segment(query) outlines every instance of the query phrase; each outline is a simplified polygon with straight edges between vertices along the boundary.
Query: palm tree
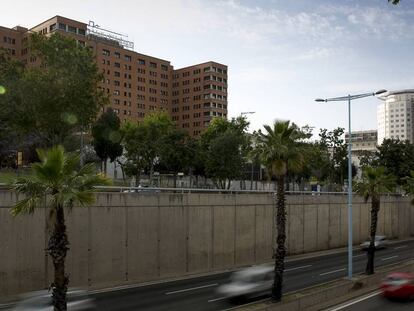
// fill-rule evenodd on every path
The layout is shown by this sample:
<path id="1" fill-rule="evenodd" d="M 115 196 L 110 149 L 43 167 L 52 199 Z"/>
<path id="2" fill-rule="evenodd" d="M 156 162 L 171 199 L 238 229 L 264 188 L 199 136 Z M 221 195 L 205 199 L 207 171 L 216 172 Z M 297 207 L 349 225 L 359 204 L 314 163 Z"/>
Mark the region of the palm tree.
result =
<path id="1" fill-rule="evenodd" d="M 65 272 L 65 260 L 69 244 L 66 232 L 65 217 L 65 210 L 71 208 L 75 205 L 79 205 L 83 206 L 92 204 L 95 199 L 93 186 L 98 185 L 108 184 L 108 180 L 101 176 L 95 173 L 95 166 L 93 163 L 87 164 L 78 169 L 80 158 L 78 154 L 67 154 L 62 146 L 57 146 L 46 151 L 42 150 L 36 150 L 40 161 L 32 165 L 33 176 L 19 179 L 13 184 L 13 188 L 20 194 L 24 194 L 25 198 L 16 203 L 11 212 L 15 216 L 20 214 L 33 213 L 36 208 L 45 207 L 48 209 L 48 217 L 49 239 L 47 251 L 52 259 L 54 267 L 54 280 L 51 285 L 53 306 L 55 311 L 67 310 L 66 295 L 69 279 Z"/>
<path id="2" fill-rule="evenodd" d="M 366 274 L 370 275 L 374 273 L 375 240 L 378 218 L 378 213 L 380 209 L 380 195 L 383 193 L 391 192 L 395 185 L 395 179 L 391 175 L 387 174 L 384 167 L 364 167 L 362 175 L 362 180 L 355 185 L 355 191 L 360 195 L 364 197 L 366 203 L 371 197 L 371 215 L 370 238 L 370 243 L 368 248 L 367 257 Z"/>
<path id="3" fill-rule="evenodd" d="M 276 178 L 277 187 L 275 221 L 277 228 L 277 245 L 275 254 L 274 281 L 271 295 L 273 301 L 280 301 L 282 296 L 283 275 L 284 267 L 284 260 L 286 253 L 285 240 L 286 242 L 286 220 L 285 197 L 285 179 L 288 172 L 293 172 L 298 171 L 303 167 L 304 161 L 302 144 L 299 142 L 308 136 L 299 129 L 295 124 L 288 121 L 275 121 L 272 127 L 268 125 L 264 126 L 266 133 L 258 132 L 257 143 L 257 151 L 263 164 L 267 167 L 269 178 L 274 177 Z"/>

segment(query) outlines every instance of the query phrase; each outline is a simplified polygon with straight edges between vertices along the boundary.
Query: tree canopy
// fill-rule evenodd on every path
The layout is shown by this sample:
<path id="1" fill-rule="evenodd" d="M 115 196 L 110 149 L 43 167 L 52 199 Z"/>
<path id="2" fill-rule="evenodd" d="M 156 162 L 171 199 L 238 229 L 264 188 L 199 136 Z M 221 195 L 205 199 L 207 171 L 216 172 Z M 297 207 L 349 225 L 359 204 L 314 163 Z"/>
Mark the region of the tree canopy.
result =
<path id="1" fill-rule="evenodd" d="M 201 136 L 200 141 L 203 160 L 207 176 L 212 178 L 218 188 L 229 188 L 232 180 L 240 176 L 243 166 L 248 156 L 250 145 L 249 137 L 246 132 L 248 124 L 245 118 L 241 117 L 229 120 L 218 118 L 213 119 L 210 125 Z"/>
<path id="2" fill-rule="evenodd" d="M 104 170 L 106 174 L 106 162 L 109 158 L 112 163 L 117 157 L 122 156 L 123 147 L 120 143 L 121 139 L 120 126 L 120 121 L 116 113 L 111 109 L 107 109 L 98 119 L 95 123 L 92 128 L 92 133 L 93 139 L 92 144 L 97 155 L 104 163 Z"/>
<path id="3" fill-rule="evenodd" d="M 122 128 L 123 142 L 126 153 L 127 162 L 125 163 L 125 167 L 127 174 L 136 176 L 136 182 L 139 183 L 140 175 L 143 170 L 149 172 L 151 180 L 155 165 L 159 163 L 160 155 L 164 146 L 165 138 L 175 127 L 169 116 L 163 112 L 159 112 L 146 116 L 140 124 L 126 123 Z"/>
<path id="4" fill-rule="evenodd" d="M 37 139 L 40 146 L 50 146 L 60 144 L 75 130 L 92 123 L 100 110 L 107 102 L 107 98 L 98 86 L 102 76 L 96 64 L 92 51 L 77 44 L 75 40 L 56 33 L 48 37 L 37 34 L 31 34 L 29 42 L 32 58 L 37 61 L 26 66 L 4 56 L 0 57 L 0 79 L 6 91 L 4 95 L 0 97 L 0 120 L 8 119 L 7 125 L 9 129 L 27 135 L 31 134 Z"/>
<path id="5" fill-rule="evenodd" d="M 377 165 L 382 166 L 386 168 L 387 172 L 391 174 L 397 178 L 397 183 L 402 186 L 405 182 L 405 177 L 410 175 L 411 172 L 414 168 L 414 145 L 407 141 L 396 140 L 390 139 L 385 139 L 382 144 L 378 146 L 377 159 Z"/>

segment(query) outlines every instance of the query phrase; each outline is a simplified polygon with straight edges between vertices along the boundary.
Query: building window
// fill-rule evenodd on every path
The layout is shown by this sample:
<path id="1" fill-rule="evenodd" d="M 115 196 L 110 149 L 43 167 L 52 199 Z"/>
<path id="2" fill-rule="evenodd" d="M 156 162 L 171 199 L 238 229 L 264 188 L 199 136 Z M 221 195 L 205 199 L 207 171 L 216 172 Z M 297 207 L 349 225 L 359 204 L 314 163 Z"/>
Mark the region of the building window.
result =
<path id="1" fill-rule="evenodd" d="M 84 36 L 85 36 L 86 32 L 85 29 L 78 29 L 78 34 Z"/>
<path id="2" fill-rule="evenodd" d="M 66 31 L 66 24 L 60 23 L 59 24 L 59 29 L 62 30 Z"/>
<path id="3" fill-rule="evenodd" d="M 120 66 L 121 68 L 120 63 L 115 62 L 114 65 L 116 68 L 120 68 Z"/>
<path id="4" fill-rule="evenodd" d="M 102 51 L 102 55 L 105 56 L 110 56 L 110 51 L 106 49 L 103 49 Z"/>
<path id="5" fill-rule="evenodd" d="M 69 24 L 68 28 L 68 32 L 75 33 L 76 35 L 77 31 L 76 27 L 70 26 Z"/>
<path id="6" fill-rule="evenodd" d="M 55 31 L 57 26 L 55 22 L 54 24 L 51 24 L 49 28 L 49 32 L 51 32 Z"/>
<path id="7" fill-rule="evenodd" d="M 168 71 L 168 66 L 166 65 L 161 65 L 161 69 L 165 71 Z"/>
<path id="8" fill-rule="evenodd" d="M 130 55 L 124 55 L 124 59 L 129 62 L 131 62 L 131 58 L 132 59 Z"/>
<path id="9" fill-rule="evenodd" d="M 139 59 L 138 62 L 139 65 L 145 65 L 145 60 L 141 59 Z"/>
<path id="10" fill-rule="evenodd" d="M 150 67 L 153 68 L 157 68 L 157 64 L 153 62 L 150 62 Z"/>

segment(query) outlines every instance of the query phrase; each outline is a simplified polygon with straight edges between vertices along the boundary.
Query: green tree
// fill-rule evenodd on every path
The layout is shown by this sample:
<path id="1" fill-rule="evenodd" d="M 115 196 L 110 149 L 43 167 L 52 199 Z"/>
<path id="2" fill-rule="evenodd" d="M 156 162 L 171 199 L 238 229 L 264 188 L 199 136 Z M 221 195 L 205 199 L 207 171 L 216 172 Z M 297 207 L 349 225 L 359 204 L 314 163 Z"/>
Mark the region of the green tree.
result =
<path id="1" fill-rule="evenodd" d="M 0 166 L 9 166 L 12 162 L 14 166 L 14 159 L 11 159 L 16 150 L 20 150 L 19 145 L 22 139 L 13 126 L 12 120 L 14 105 L 19 102 L 18 98 L 17 86 L 24 71 L 23 64 L 11 58 L 5 50 L 0 48 Z"/>
<path id="2" fill-rule="evenodd" d="M 91 50 L 81 46 L 72 38 L 55 33 L 48 38 L 39 34 L 32 34 L 28 43 L 33 57 L 37 59 L 36 66 L 24 66 L 6 58 L 1 58 L 0 67 L 6 67 L 6 76 L 1 69 L 0 78 L 7 90 L 5 96 L 0 96 L 0 118 L 7 118 L 10 126 L 16 131 L 25 135 L 32 134 L 41 141 L 40 146 L 51 146 L 63 143 L 64 139 L 72 133 L 86 127 L 96 119 L 97 114 L 104 105 L 108 103 L 108 99 L 99 87 L 99 82 L 103 79 Z M 7 75 L 11 71 L 17 75 Z"/>
<path id="3" fill-rule="evenodd" d="M 36 208 L 45 207 L 48 209 L 49 234 L 49 242 L 46 250 L 51 258 L 54 266 L 54 279 L 51 285 L 54 310 L 59 311 L 67 309 L 66 296 L 69 278 L 65 271 L 65 261 L 69 244 L 66 231 L 65 218 L 65 210 L 69 210 L 76 205 L 86 206 L 94 202 L 95 197 L 93 189 L 94 185 L 99 185 L 108 184 L 108 181 L 101 176 L 95 173 L 95 169 L 93 164 L 88 164 L 78 169 L 79 161 L 79 155 L 75 154 L 66 154 L 62 146 L 58 146 L 46 151 L 40 149 L 37 150 L 40 162 L 32 164 L 33 177 L 21 178 L 14 182 L 13 186 L 17 193 L 25 195 L 25 198 L 16 203 L 11 212 L 15 216 L 20 214 L 33 213 Z"/>
<path id="4" fill-rule="evenodd" d="M 103 113 L 95 123 L 92 128 L 92 133 L 93 139 L 92 144 L 97 156 L 101 159 L 101 163 L 103 163 L 103 171 L 106 175 L 107 172 L 106 165 L 108 158 L 113 163 L 116 159 L 116 158 L 122 155 L 123 149 L 122 145 L 120 143 L 121 139 L 120 126 L 120 121 L 117 115 L 113 110 L 109 108 L 108 110 Z"/>
<path id="5" fill-rule="evenodd" d="M 410 194 L 413 195 L 414 193 L 414 170 L 412 171 L 411 171 L 409 176 L 407 176 L 403 179 L 405 179 L 404 189 L 405 187 L 406 194 Z M 412 196 L 411 203 L 413 206 L 414 204 L 414 199 Z"/>
<path id="6" fill-rule="evenodd" d="M 388 2 L 390 2 L 395 5 L 399 4 L 400 0 L 388 0 Z"/>
<path id="7" fill-rule="evenodd" d="M 248 123 L 244 117 L 234 118 L 230 121 L 222 118 L 215 118 L 201 136 L 200 141 L 203 154 L 205 168 L 207 177 L 212 178 L 218 188 L 225 189 L 230 187 L 232 180 L 241 176 L 242 169 L 247 157 L 250 145 L 249 138 L 246 133 Z"/>
<path id="8" fill-rule="evenodd" d="M 362 180 L 355 185 L 355 190 L 359 195 L 363 196 L 366 203 L 371 197 L 371 215 L 370 238 L 370 242 L 367 255 L 368 257 L 365 273 L 369 275 L 374 273 L 375 242 L 375 238 L 377 229 L 378 215 L 380 208 L 380 195 L 389 192 L 393 190 L 395 183 L 395 178 L 387 174 L 385 167 L 365 167 L 362 174 Z"/>
<path id="9" fill-rule="evenodd" d="M 172 128 L 169 132 L 164 135 L 160 150 L 159 158 L 159 162 L 158 166 L 165 169 L 168 173 L 173 173 L 174 179 L 174 188 L 176 188 L 177 180 L 177 174 L 180 172 L 186 172 L 188 173 L 192 165 L 192 160 L 195 155 L 194 145 L 192 140 L 186 132 L 180 129 Z"/>
<path id="10" fill-rule="evenodd" d="M 378 153 L 376 152 L 364 150 L 365 151 L 361 151 L 358 157 L 360 162 L 360 166 L 363 170 L 366 167 L 378 167 Z"/>
<path id="11" fill-rule="evenodd" d="M 276 251 L 274 255 L 275 261 L 275 269 L 274 267 L 275 276 L 274 283 L 272 287 L 272 301 L 280 301 L 282 296 L 282 290 L 284 266 L 284 261 L 286 254 L 286 249 L 285 245 L 286 237 L 286 218 L 285 195 L 285 179 L 288 172 L 297 172 L 302 169 L 304 162 L 304 155 L 302 142 L 307 136 L 295 124 L 288 121 L 275 121 L 274 126 L 264 125 L 265 133 L 259 132 L 258 149 L 260 153 L 261 159 L 267 170 L 270 177 L 276 177 L 277 187 L 275 221 L 277 228 L 277 244 Z"/>
<path id="12" fill-rule="evenodd" d="M 138 124 L 133 124 L 127 123 L 122 129 L 123 142 L 126 153 L 127 162 L 126 162 L 125 166 L 127 174 L 136 176 L 136 182 L 139 183 L 141 170 L 148 170 L 149 172 L 151 182 L 155 165 L 158 164 L 165 137 L 174 129 L 174 125 L 169 116 L 163 112 L 159 112 L 146 116 L 142 122 Z"/>
<path id="13" fill-rule="evenodd" d="M 343 185 L 346 178 L 347 180 L 348 172 L 348 145 L 344 139 L 344 128 L 339 127 L 330 132 L 326 129 L 321 129 L 319 136 L 320 138 L 319 143 L 320 147 L 325 149 L 325 150 L 329 155 L 331 161 L 329 179 L 333 183 Z M 352 165 L 352 177 L 356 176 L 356 169 L 354 165 Z"/>
<path id="14" fill-rule="evenodd" d="M 319 144 L 319 142 L 310 143 L 304 144 L 305 151 L 304 154 L 304 166 L 302 170 L 298 173 L 291 173 L 294 175 L 297 182 L 301 182 L 303 179 L 308 181 L 314 177 L 319 183 L 323 183 L 330 177 L 331 171 L 331 161 L 329 153 L 327 149 Z"/>
<path id="15" fill-rule="evenodd" d="M 386 168 L 387 172 L 391 174 L 397 178 L 397 185 L 404 186 L 406 180 L 405 179 L 406 176 L 410 176 L 411 171 L 414 170 L 414 145 L 408 141 L 404 141 L 389 139 L 384 139 L 383 143 L 377 147 L 378 149 L 377 155 L 378 159 L 378 166 L 382 166 Z"/>

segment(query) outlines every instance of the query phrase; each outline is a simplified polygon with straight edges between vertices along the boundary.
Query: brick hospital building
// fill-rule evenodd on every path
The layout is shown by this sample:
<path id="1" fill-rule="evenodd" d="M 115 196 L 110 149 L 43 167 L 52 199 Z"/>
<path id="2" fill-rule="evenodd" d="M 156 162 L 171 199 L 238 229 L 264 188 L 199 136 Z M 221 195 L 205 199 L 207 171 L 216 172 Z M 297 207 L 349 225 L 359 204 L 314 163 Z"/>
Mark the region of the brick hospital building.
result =
<path id="1" fill-rule="evenodd" d="M 47 35 L 57 32 L 71 37 L 83 46 L 87 46 L 93 49 L 97 64 L 104 74 L 104 78 L 100 86 L 110 97 L 110 106 L 118 115 L 122 122 L 142 120 L 147 114 L 156 111 L 167 111 L 177 126 L 188 131 L 190 135 L 197 137 L 214 117 L 227 117 L 227 66 L 211 61 L 175 70 L 169 61 L 135 52 L 133 42 L 128 41 L 126 36 L 102 28 L 92 22 L 84 23 L 59 16 L 56 16 L 30 29 L 18 26 L 11 29 L 0 26 L 0 48 L 4 48 L 12 56 L 27 64 L 36 62 L 35 57 L 30 55 L 27 44 L 29 34 L 35 32 Z"/>

